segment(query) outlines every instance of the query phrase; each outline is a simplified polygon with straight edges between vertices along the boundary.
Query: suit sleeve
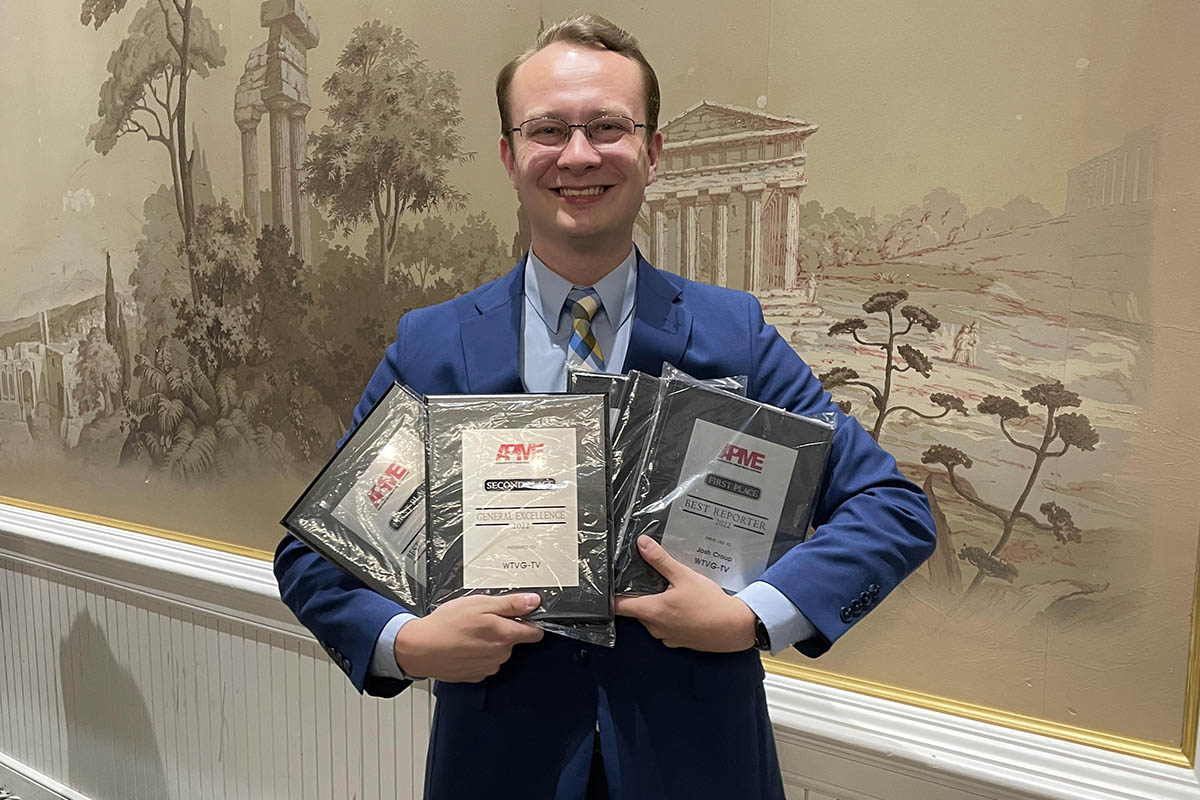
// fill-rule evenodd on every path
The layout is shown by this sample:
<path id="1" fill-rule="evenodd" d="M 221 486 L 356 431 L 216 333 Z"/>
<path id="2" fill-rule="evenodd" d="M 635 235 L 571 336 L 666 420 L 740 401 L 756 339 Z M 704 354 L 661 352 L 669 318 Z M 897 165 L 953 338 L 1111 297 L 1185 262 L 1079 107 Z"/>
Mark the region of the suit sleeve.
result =
<path id="1" fill-rule="evenodd" d="M 819 635 L 796 644 L 797 649 L 812 658 L 821 654 L 933 553 L 936 528 L 924 492 L 901 474 L 894 458 L 877 444 L 856 420 L 843 414 L 809 368 L 773 327 L 765 324 L 759 302 L 751 296 L 748 314 L 753 358 L 749 391 L 753 398 L 805 415 L 832 413 L 837 415 L 837 427 L 817 498 L 813 520 L 814 534 L 769 567 L 761 578 L 784 594 L 813 624 Z"/>
<path id="2" fill-rule="evenodd" d="M 402 606 L 378 594 L 357 579 L 325 559 L 289 533 L 283 537 L 275 552 L 274 569 L 282 600 L 305 627 L 310 630 L 331 659 L 346 673 L 357 690 L 371 695 L 389 697 L 400 694 L 412 681 L 371 675 L 369 670 L 378 638 L 384 627 L 394 616 L 405 611 Z M 401 376 L 407 320 L 406 316 L 400 320 L 396 342 L 390 345 L 368 384 L 355 410 L 351 426 L 338 445 L 354 431 L 385 391 Z"/>

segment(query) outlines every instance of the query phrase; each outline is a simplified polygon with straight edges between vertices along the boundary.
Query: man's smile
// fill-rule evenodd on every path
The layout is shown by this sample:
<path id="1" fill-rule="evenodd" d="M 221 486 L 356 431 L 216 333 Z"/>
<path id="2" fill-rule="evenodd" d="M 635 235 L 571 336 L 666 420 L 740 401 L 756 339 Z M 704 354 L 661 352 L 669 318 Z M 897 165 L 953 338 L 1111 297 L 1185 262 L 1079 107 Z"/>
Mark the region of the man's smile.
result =
<path id="1" fill-rule="evenodd" d="M 556 187 L 552 189 L 558 195 L 565 198 L 588 197 L 598 196 L 612 187 L 606 186 L 592 186 L 590 187 Z"/>

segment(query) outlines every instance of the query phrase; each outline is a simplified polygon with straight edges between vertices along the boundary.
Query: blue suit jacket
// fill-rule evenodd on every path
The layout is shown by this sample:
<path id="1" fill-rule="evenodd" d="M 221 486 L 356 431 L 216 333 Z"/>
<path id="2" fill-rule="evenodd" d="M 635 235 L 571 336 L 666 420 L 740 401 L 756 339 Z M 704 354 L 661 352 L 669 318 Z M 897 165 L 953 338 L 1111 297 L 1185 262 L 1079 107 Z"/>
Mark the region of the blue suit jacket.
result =
<path id="1" fill-rule="evenodd" d="M 597 720 L 610 791 L 614 800 L 784 798 L 762 683 L 763 671 L 757 651 L 717 654 L 665 647 L 634 620 L 618 618 L 616 647 L 608 650 L 549 634 L 538 644 L 518 646 L 497 674 L 477 684 L 435 684 L 437 703 L 427 764 L 427 800 L 467 800 L 471 798 L 579 800 L 583 795 Z M 625 367 L 658 375 L 665 360 L 698 377 L 748 375 L 750 397 L 804 414 L 837 412 L 838 426 L 814 518 L 815 534 L 771 566 L 761 578 L 779 589 L 809 618 L 820 635 L 796 646 L 808 656 L 819 656 L 932 552 L 935 528 L 924 494 L 898 472 L 895 461 L 853 420 L 841 414 L 806 364 L 764 319 L 758 301 L 749 294 L 689 281 L 640 262 L 636 311 Z M 394 380 L 423 393 L 515 393 L 523 391 L 519 365 L 524 260 L 511 273 L 452 301 L 404 314 L 394 342 L 368 384 L 354 415 L 355 426 Z M 393 697 L 408 683 L 366 674 L 379 633 L 399 608 L 287 535 L 276 552 L 275 567 L 282 598 L 362 692 Z"/>

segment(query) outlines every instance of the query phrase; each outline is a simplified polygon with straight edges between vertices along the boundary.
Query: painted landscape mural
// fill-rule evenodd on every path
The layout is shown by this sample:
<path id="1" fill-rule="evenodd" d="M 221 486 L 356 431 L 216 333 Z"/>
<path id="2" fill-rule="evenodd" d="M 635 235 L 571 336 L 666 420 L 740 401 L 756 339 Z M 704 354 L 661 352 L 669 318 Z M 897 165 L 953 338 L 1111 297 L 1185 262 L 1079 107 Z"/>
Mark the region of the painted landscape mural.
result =
<path id="1" fill-rule="evenodd" d="M 601 10 L 639 36 L 663 83 L 664 163 L 638 220 L 636 243 L 653 263 L 692 278 L 755 292 L 768 317 L 835 397 L 929 493 L 940 531 L 936 555 L 825 659 L 798 663 L 863 682 L 1179 749 L 1182 743 L 1197 552 L 1196 344 L 1196 96 L 1169 88 L 1195 74 L 1198 10 L 1169 4 L 1154 10 L 1083 1 L 1020 19 L 994 13 L 904 15 L 884 3 L 867 13 L 818 4 L 803 13 L 761 2 L 734 10 L 707 3 L 704 29 L 682 42 L 667 20 L 627 2 Z M 482 12 L 460 3 L 435 12 L 412 4 L 186 0 L 62 0 L 0 13 L 13 40 L 0 58 L 6 114 L 2 164 L 13 185 L 0 205 L 0 496 L 269 552 L 280 535 L 277 520 L 329 454 L 404 311 L 449 298 L 507 271 L 528 245 L 528 228 L 495 157 L 494 71 L 564 9 L 529 3 Z"/>

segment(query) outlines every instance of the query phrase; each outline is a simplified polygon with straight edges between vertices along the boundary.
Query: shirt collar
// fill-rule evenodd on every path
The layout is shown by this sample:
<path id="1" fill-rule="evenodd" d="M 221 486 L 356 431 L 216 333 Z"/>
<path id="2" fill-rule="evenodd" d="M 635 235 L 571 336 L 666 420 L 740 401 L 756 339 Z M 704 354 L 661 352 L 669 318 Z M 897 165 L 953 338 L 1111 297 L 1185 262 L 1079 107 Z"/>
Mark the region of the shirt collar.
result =
<path id="1" fill-rule="evenodd" d="M 524 291 L 527 302 L 535 309 L 544 323 L 553 333 L 557 334 L 563 306 L 573 285 L 542 262 L 530 248 L 528 254 L 524 278 Z M 592 286 L 597 292 L 614 331 L 620 327 L 632 312 L 636 300 L 637 248 L 632 246 L 630 252 L 620 264 Z"/>

